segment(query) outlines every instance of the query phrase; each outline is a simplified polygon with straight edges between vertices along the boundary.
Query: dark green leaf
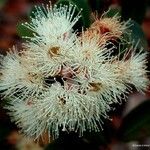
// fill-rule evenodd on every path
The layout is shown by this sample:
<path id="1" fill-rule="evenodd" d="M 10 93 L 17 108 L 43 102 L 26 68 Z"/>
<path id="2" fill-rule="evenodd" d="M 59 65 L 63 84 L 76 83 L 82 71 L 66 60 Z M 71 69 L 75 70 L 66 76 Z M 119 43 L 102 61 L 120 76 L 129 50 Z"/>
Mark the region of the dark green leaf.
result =
<path id="1" fill-rule="evenodd" d="M 130 41 L 133 41 L 135 45 L 139 42 L 138 48 L 139 48 L 143 47 L 145 50 L 148 49 L 148 44 L 146 38 L 142 29 L 140 25 L 136 22 L 132 20 L 128 23 L 131 25 L 129 29 L 131 30 Z"/>
<path id="2" fill-rule="evenodd" d="M 111 2 L 111 0 L 88 0 L 93 12 L 97 11 L 100 15 L 105 11 L 107 11 L 109 6 Z"/>
<path id="3" fill-rule="evenodd" d="M 19 23 L 17 26 L 17 32 L 20 37 L 27 37 L 25 36 L 29 37 L 33 37 L 33 31 L 32 31 L 23 25 L 21 24 L 23 23 Z"/>
<path id="4" fill-rule="evenodd" d="M 83 139 L 89 143 L 93 143 L 95 145 L 107 145 L 108 142 L 105 136 L 103 131 L 99 132 L 86 132 L 83 137 Z"/>
<path id="5" fill-rule="evenodd" d="M 81 20 L 80 18 L 76 26 L 75 25 L 75 29 L 83 30 L 82 29 L 82 27 L 85 27 L 86 28 L 90 26 L 91 22 L 90 15 L 91 15 L 91 11 L 90 7 L 88 3 L 88 0 L 79 0 L 81 1 L 77 0 L 59 0 L 57 3 L 57 5 L 61 4 L 64 5 L 69 5 L 69 3 L 77 6 L 76 13 L 74 14 L 78 14 L 78 13 L 82 8 L 81 15 L 82 15 Z"/>
<path id="6" fill-rule="evenodd" d="M 2 8 L 5 4 L 7 1 L 8 0 L 0 0 L 0 8 Z"/>
<path id="7" fill-rule="evenodd" d="M 60 150 L 61 147 L 60 147 L 59 143 L 55 142 L 51 142 L 53 143 L 48 144 L 45 149 L 46 150 Z"/>
<path id="8" fill-rule="evenodd" d="M 135 140 L 139 140 L 148 136 L 150 136 L 150 100 L 148 100 L 144 102 L 131 111 L 131 112 L 125 116 L 121 125 L 118 133 L 118 137 L 119 139 L 124 141 L 127 142 Z"/>
<path id="9" fill-rule="evenodd" d="M 105 16 L 110 17 L 112 17 L 116 15 L 119 16 L 121 16 L 121 9 L 119 8 L 110 8 L 107 12 Z"/>
<path id="10" fill-rule="evenodd" d="M 71 132 L 69 134 L 65 132 L 61 132 L 60 137 L 48 145 L 45 150 L 58 150 L 62 149 L 62 150 L 79 149 L 84 149 L 89 150 L 93 149 L 98 149 L 99 146 L 103 147 L 107 147 L 108 143 L 112 142 L 111 141 L 111 138 L 115 136 L 114 135 L 116 132 L 113 127 L 111 121 L 105 120 L 103 119 L 104 124 L 103 125 L 103 129 L 105 129 L 98 132 L 93 132 L 85 131 L 83 136 L 81 137 L 79 137 L 79 133 Z"/>
<path id="11" fill-rule="evenodd" d="M 88 141 L 82 137 L 79 137 L 79 135 L 73 132 L 69 133 L 70 134 L 66 133 L 63 133 L 63 135 L 59 135 L 61 136 L 53 142 L 48 145 L 45 150 L 75 150 L 79 149 L 83 150 L 86 149 L 84 150 L 98 149 L 99 146 L 96 143 L 96 145 Z"/>
<path id="12" fill-rule="evenodd" d="M 109 120 L 103 118 L 99 118 L 102 119 L 103 123 L 102 126 L 103 130 L 101 130 L 98 132 L 90 132 L 86 131 L 83 136 L 82 138 L 90 144 L 100 146 L 107 146 L 111 141 L 114 136 L 115 138 L 116 131 L 113 126 L 112 122 Z"/>
<path id="13" fill-rule="evenodd" d="M 143 1 L 139 0 L 123 0 L 121 1 L 122 5 L 121 3 L 122 7 L 122 17 L 124 20 L 128 20 L 130 18 L 136 21 L 141 24 L 143 20 L 145 14 L 146 6 L 146 0 L 141 0 Z"/>

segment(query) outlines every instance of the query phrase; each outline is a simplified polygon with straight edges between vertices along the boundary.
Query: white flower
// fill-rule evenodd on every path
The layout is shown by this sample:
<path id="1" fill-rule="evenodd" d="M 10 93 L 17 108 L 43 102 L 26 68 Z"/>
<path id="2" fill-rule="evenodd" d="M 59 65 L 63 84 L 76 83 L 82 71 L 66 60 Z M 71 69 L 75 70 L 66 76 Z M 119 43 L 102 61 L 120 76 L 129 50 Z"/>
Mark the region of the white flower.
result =
<path id="1" fill-rule="evenodd" d="M 126 91 L 126 86 L 122 79 L 118 79 L 118 74 L 116 74 L 114 69 L 116 69 L 111 66 L 113 60 L 116 59 L 109 55 L 112 53 L 113 46 L 110 48 L 106 48 L 107 44 L 99 46 L 99 40 L 98 35 L 94 37 L 87 37 L 85 33 L 83 31 L 82 35 L 79 40 L 77 39 L 74 50 L 72 54 L 73 57 L 74 55 L 74 66 L 72 66 L 74 75 L 74 79 L 72 79 L 80 84 L 79 90 L 84 92 L 81 93 L 85 93 L 91 95 L 91 94 L 102 101 L 102 99 L 105 99 L 105 103 L 109 103 L 116 102 L 118 98 L 122 94 Z"/>
<path id="2" fill-rule="evenodd" d="M 75 73 L 76 78 L 80 80 L 81 83 L 84 84 L 82 83 L 92 76 L 91 73 L 92 71 L 96 71 L 100 68 L 98 68 L 101 64 L 105 63 L 105 61 L 109 59 L 109 56 L 112 52 L 112 48 L 108 49 L 105 46 L 107 45 L 99 46 L 98 41 L 99 40 L 98 36 L 92 37 L 87 37 L 82 31 L 81 37 L 77 39 L 76 40 L 75 44 L 72 49 L 72 51 L 70 51 L 70 55 L 72 59 L 72 68 L 74 75 Z"/>
<path id="3" fill-rule="evenodd" d="M 63 131 L 74 131 L 79 133 L 79 135 L 83 135 L 84 131 L 89 130 L 99 131 L 102 123 L 101 117 L 108 118 L 107 113 L 111 109 L 110 105 L 113 103 L 120 102 L 122 98 L 126 98 L 126 94 L 131 90 L 129 83 L 137 87 L 137 89 L 146 90 L 148 83 L 148 79 L 146 78 L 145 53 L 141 54 L 133 54 L 130 59 L 123 58 L 123 60 L 118 60 L 110 55 L 112 51 L 111 48 L 106 50 L 105 45 L 101 46 L 97 43 L 97 37 L 89 38 L 83 36 L 82 39 L 76 41 L 69 55 L 63 54 L 69 58 L 59 71 L 59 76 L 60 80 L 57 80 L 57 76 L 54 74 L 50 74 L 51 69 L 52 71 L 58 70 L 58 68 L 53 68 L 45 67 L 46 74 L 42 72 L 42 77 L 33 78 L 36 76 L 29 76 L 30 71 L 38 73 L 41 73 L 40 64 L 36 65 L 36 61 L 41 59 L 38 55 L 40 51 L 37 44 L 33 45 L 33 51 L 29 53 L 24 52 L 20 57 L 17 53 L 6 56 L 3 62 L 2 73 L 6 79 L 2 78 L 1 90 L 7 90 L 4 94 L 8 95 L 12 93 L 10 105 L 6 107 L 11 111 L 12 120 L 23 130 L 21 131 L 26 135 L 37 139 L 43 136 L 44 133 L 51 135 L 56 139 L 59 135 L 60 129 Z M 47 75 L 53 75 L 53 83 L 51 83 L 46 86 L 45 79 L 50 80 Z M 35 59 L 27 54 L 35 53 Z M 35 61 L 33 67 L 31 64 Z M 15 92 L 19 90 L 22 93 Z M 43 50 L 41 49 L 41 55 Z M 30 61 L 32 58 L 34 61 Z M 12 82 L 14 84 L 8 84 Z M 135 75 L 133 71 L 135 71 Z"/>
<path id="4" fill-rule="evenodd" d="M 124 57 L 123 60 L 114 61 L 112 64 L 114 67 L 115 72 L 118 74 L 118 78 L 122 79 L 124 83 L 135 86 L 135 87 L 138 91 L 143 92 L 147 89 L 148 89 L 149 81 L 148 77 L 147 76 L 148 71 L 146 70 L 147 68 L 147 63 L 146 59 L 147 55 L 147 52 L 144 52 L 143 48 L 142 50 L 141 48 L 139 52 L 136 52 L 136 47 L 131 47 L 129 51 L 127 51 Z M 127 55 L 129 55 L 130 52 L 131 54 L 130 58 L 127 58 L 126 54 Z"/>
<path id="5" fill-rule="evenodd" d="M 0 90 L 3 91 L 3 94 L 10 97 L 17 94 L 19 98 L 23 99 L 32 95 L 37 94 L 43 90 L 43 79 L 42 75 L 39 71 L 36 65 L 31 63 L 26 60 L 24 56 L 17 52 L 15 48 L 13 48 L 14 53 L 7 53 L 7 56 L 3 56 L 1 57 L 2 61 L 0 72 L 1 73 L 0 84 Z"/>
<path id="6" fill-rule="evenodd" d="M 71 34 L 73 35 L 69 38 L 64 39 L 64 37 L 62 36 L 58 37 L 60 38 L 54 37 L 53 38 L 43 42 L 39 41 L 35 42 L 28 42 L 24 44 L 24 48 L 26 49 L 26 54 L 28 58 L 29 59 L 33 62 L 36 61 L 39 67 L 39 68 L 43 73 L 43 74 L 51 76 L 58 75 L 56 74 L 60 73 L 61 69 L 64 65 L 70 64 L 72 61 L 70 54 L 73 48 L 76 34 Z"/>
<path id="7" fill-rule="evenodd" d="M 113 51 L 114 47 L 109 41 L 111 37 L 120 38 L 126 28 L 125 23 L 124 25 L 120 24 L 118 18 L 107 19 L 98 20 L 98 25 L 103 26 L 99 33 L 103 32 L 105 27 L 112 30 L 105 34 L 107 43 L 99 44 L 100 35 L 93 32 L 95 36 L 89 36 L 83 31 L 79 37 L 71 30 L 73 26 L 79 18 L 79 15 L 73 19 L 75 8 L 71 5 L 67 6 L 53 7 L 51 5 L 46 8 L 37 7 L 36 17 L 32 19 L 31 23 L 25 25 L 35 32 L 35 36 L 29 40 L 23 45 L 24 49 L 23 53 L 17 53 L 14 48 L 14 53 L 8 53 L 6 57 L 2 57 L 0 87 L 0 89 L 4 95 L 10 97 L 10 104 L 6 108 L 10 110 L 10 114 L 12 118 L 25 134 L 36 139 L 43 136 L 44 133 L 54 136 L 54 138 L 59 136 L 60 130 L 65 131 L 72 131 L 79 132 L 79 135 L 83 135 L 83 132 L 87 130 L 92 131 L 99 131 L 102 123 L 101 117 L 104 118 L 108 118 L 107 113 L 111 108 L 110 104 L 119 102 L 128 95 L 126 94 L 131 91 L 131 83 L 140 91 L 146 90 L 148 86 L 148 80 L 146 76 L 146 53 L 132 53 L 130 58 L 126 59 L 126 54 L 121 61 L 119 55 L 115 57 L 111 55 Z M 93 25 L 91 29 L 96 31 L 99 27 Z M 112 48 L 107 48 L 109 44 Z"/>
<path id="8" fill-rule="evenodd" d="M 59 130 L 61 127 L 63 131 L 74 131 L 79 132 L 81 136 L 85 130 L 92 130 L 99 131 L 99 127 L 97 126 L 101 125 L 101 119 L 100 119 L 102 116 L 106 118 L 107 116 L 106 112 L 111 109 L 110 108 L 108 104 L 107 106 L 104 101 L 102 102 L 95 98 L 91 96 L 78 93 L 78 91 L 74 89 L 69 90 L 65 90 L 60 84 L 57 83 L 52 85 L 48 92 L 38 97 L 38 99 L 34 98 L 32 99 L 32 103 L 23 102 L 19 102 L 11 103 L 11 106 L 7 107 L 11 112 L 10 114 L 15 122 L 19 125 L 18 126 L 22 128 L 22 132 L 31 137 L 38 138 L 45 132 L 48 132 L 48 135 L 53 135 L 55 138 L 59 136 Z"/>
<path id="9" fill-rule="evenodd" d="M 131 57 L 127 62 L 128 66 L 126 71 L 127 71 L 126 75 L 127 73 L 128 82 L 136 87 L 137 90 L 141 91 L 145 91 L 147 88 L 148 90 L 149 82 L 147 75 L 148 71 L 146 71 L 147 67 L 146 65 L 147 63 L 146 61 L 147 53 L 143 52 L 142 52 L 135 54 L 133 53 Z"/>
<path id="10" fill-rule="evenodd" d="M 109 55 L 112 51 L 113 47 L 112 47 L 108 49 L 107 50 L 106 45 L 100 46 L 99 45 L 99 37 L 100 36 L 96 35 L 93 37 L 87 37 L 85 33 L 83 32 L 82 31 L 81 37 L 77 39 L 76 40 L 75 47 L 73 48 L 72 55 L 74 56 L 75 62 L 76 62 L 80 65 L 84 67 L 89 67 L 93 66 L 94 68 L 95 63 L 101 63 L 106 60 L 109 56 Z"/>
<path id="11" fill-rule="evenodd" d="M 44 132 L 44 127 L 42 123 L 40 122 L 43 120 L 38 119 L 39 112 L 39 108 L 38 108 L 32 104 L 36 103 L 35 102 L 35 98 L 33 96 L 31 99 L 31 97 L 25 101 L 19 101 L 21 102 L 15 101 L 11 101 L 9 106 L 4 107 L 12 112 L 9 113 L 10 116 L 12 116 L 12 121 L 15 121 L 18 126 L 19 128 L 20 126 L 21 132 L 22 132 L 28 136 L 28 137 L 32 137 L 36 138 L 40 136 L 40 134 Z"/>
<path id="12" fill-rule="evenodd" d="M 80 13 L 75 16 L 75 11 L 77 8 L 71 4 L 68 7 L 67 5 L 63 6 L 59 6 L 55 5 L 52 7 L 51 2 L 49 6 L 48 4 L 47 7 L 36 7 L 36 12 L 33 12 L 35 17 L 32 17 L 30 23 L 25 23 L 24 25 L 28 28 L 32 30 L 37 35 L 43 38 L 40 39 L 46 40 L 44 39 L 51 38 L 58 38 L 63 35 L 65 39 L 65 37 L 69 36 L 70 32 L 71 34 L 73 30 L 72 28 L 78 20 L 80 17 Z"/>

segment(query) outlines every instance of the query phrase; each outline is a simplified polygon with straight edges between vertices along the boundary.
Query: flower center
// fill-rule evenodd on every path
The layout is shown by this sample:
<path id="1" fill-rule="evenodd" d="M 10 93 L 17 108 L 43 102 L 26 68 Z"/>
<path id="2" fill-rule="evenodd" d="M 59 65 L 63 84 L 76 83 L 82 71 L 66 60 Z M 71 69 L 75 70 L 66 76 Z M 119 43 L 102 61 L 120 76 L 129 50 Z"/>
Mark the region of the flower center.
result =
<path id="1" fill-rule="evenodd" d="M 48 51 L 49 56 L 52 57 L 59 55 L 60 49 L 60 47 L 56 46 L 55 47 L 51 47 Z"/>
<path id="2" fill-rule="evenodd" d="M 91 58 L 91 54 L 90 51 L 86 50 L 85 52 L 84 50 L 84 54 L 86 59 L 90 59 Z"/>
<path id="3" fill-rule="evenodd" d="M 65 105 L 66 104 L 66 100 L 64 98 L 60 98 L 59 101 L 61 105 Z"/>
<path id="4" fill-rule="evenodd" d="M 92 91 L 96 92 L 100 90 L 101 88 L 101 83 L 89 83 L 90 87 L 90 91 Z"/>
<path id="5" fill-rule="evenodd" d="M 27 78 L 30 82 L 36 84 L 41 83 L 41 79 L 40 75 L 35 73 L 29 72 Z"/>

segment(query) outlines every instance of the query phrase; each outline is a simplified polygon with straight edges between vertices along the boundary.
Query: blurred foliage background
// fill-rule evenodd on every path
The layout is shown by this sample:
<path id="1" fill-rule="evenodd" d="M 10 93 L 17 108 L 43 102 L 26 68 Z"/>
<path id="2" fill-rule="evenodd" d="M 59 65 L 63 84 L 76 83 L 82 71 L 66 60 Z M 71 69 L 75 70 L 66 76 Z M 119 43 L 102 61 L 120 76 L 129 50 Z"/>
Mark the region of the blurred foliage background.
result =
<path id="1" fill-rule="evenodd" d="M 122 102 L 121 104 L 115 104 L 116 109 L 110 112 L 110 114 L 112 121 L 108 120 L 104 120 L 103 131 L 99 133 L 90 133 L 86 132 L 83 137 L 79 137 L 74 133 L 67 134 L 63 132 L 57 140 L 53 141 L 49 144 L 41 141 L 37 144 L 31 139 L 27 139 L 22 135 L 18 131 L 17 127 L 11 122 L 6 112 L 6 110 L 2 109 L 3 101 L 1 99 L 0 110 L 0 150 L 40 150 L 44 149 L 49 150 L 71 150 L 75 149 L 96 150 L 138 150 L 142 150 L 150 149 L 150 94 L 148 90 L 144 96 L 136 91 L 134 91 L 129 97 L 126 102 Z M 77 5 L 78 9 L 83 8 L 82 17 L 79 22 L 75 28 L 80 27 L 89 27 L 91 20 L 91 14 L 96 11 L 101 14 L 109 9 L 108 16 L 111 17 L 117 13 L 121 16 L 122 20 L 127 20 L 131 17 L 133 26 L 131 26 L 132 33 L 131 38 L 136 43 L 140 38 L 140 46 L 144 47 L 146 51 L 150 50 L 150 0 L 57 0 L 50 0 L 54 3 L 60 4 L 61 3 L 65 4 L 72 3 Z M 48 0 L 0 0 L 0 53 L 5 55 L 8 50 L 14 45 L 20 47 L 20 43 L 24 40 L 20 36 L 32 35 L 31 32 L 22 26 L 21 27 L 21 23 L 29 20 L 29 16 L 32 10 L 34 5 L 39 5 L 42 3 L 48 3 Z M 150 65 L 149 56 L 148 57 L 148 70 Z M 146 145 L 142 147 L 138 147 L 137 145 Z"/>

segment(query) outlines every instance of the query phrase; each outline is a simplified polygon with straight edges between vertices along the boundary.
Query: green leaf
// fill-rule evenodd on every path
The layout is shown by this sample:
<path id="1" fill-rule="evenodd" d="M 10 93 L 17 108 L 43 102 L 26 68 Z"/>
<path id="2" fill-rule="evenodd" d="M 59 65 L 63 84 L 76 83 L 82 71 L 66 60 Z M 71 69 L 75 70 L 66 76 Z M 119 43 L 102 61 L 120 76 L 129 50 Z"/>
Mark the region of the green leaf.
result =
<path id="1" fill-rule="evenodd" d="M 110 0 L 88 0 L 93 12 L 97 11 L 100 15 L 105 11 L 109 9 L 108 8 L 110 4 Z"/>
<path id="2" fill-rule="evenodd" d="M 122 17 L 124 20 L 128 20 L 130 18 L 136 21 L 141 24 L 143 20 L 145 14 L 146 8 L 146 0 L 141 0 L 143 1 L 139 0 L 123 0 L 121 1 L 122 5 L 121 3 L 122 9 Z"/>
<path id="3" fill-rule="evenodd" d="M 99 147 L 99 145 L 95 145 L 92 143 L 91 143 L 82 137 L 78 137 L 80 136 L 78 134 L 74 132 L 70 132 L 69 134 L 65 132 L 65 133 L 62 134 L 64 135 L 60 135 L 60 137 L 48 145 L 47 146 L 45 149 L 46 150 L 61 150 L 59 149 L 65 150 L 80 149 L 84 150 L 84 149 L 88 150 L 95 149 Z"/>
<path id="4" fill-rule="evenodd" d="M 82 138 L 90 144 L 97 146 L 96 145 L 99 147 L 100 146 L 106 146 L 110 143 L 111 143 L 112 138 L 113 138 L 116 133 L 116 131 L 111 121 L 104 118 L 99 118 L 102 119 L 103 123 L 102 126 L 103 130 L 101 130 L 98 132 L 87 132 L 89 131 L 84 132 L 84 134 Z M 100 125 L 99 128 L 101 128 Z"/>
<path id="5" fill-rule="evenodd" d="M 118 6 L 118 8 L 111 8 L 111 6 L 107 12 L 106 12 L 105 16 L 108 17 L 112 17 L 116 15 L 119 16 L 121 16 L 121 10 Z"/>
<path id="6" fill-rule="evenodd" d="M 5 4 L 7 1 L 8 0 L 0 0 L 0 8 L 2 8 Z"/>
<path id="7" fill-rule="evenodd" d="M 106 120 L 103 118 L 104 123 L 103 126 L 103 130 L 99 131 L 100 132 L 95 132 L 85 131 L 82 137 L 79 137 L 79 133 L 71 132 L 69 134 L 66 132 L 60 134 L 59 138 L 54 141 L 48 145 L 47 146 L 45 149 L 46 150 L 51 150 L 70 149 L 83 149 L 89 150 L 94 149 L 98 149 L 100 146 L 105 148 L 111 141 L 111 139 L 116 132 L 113 127 L 111 121 Z M 101 128 L 100 125 L 99 128 Z"/>
<path id="8" fill-rule="evenodd" d="M 93 143 L 95 145 L 107 145 L 107 141 L 108 142 L 105 136 L 103 131 L 99 132 L 86 132 L 83 137 L 83 139 L 89 143 Z"/>
<path id="9" fill-rule="evenodd" d="M 133 20 L 132 19 L 129 23 L 129 25 L 132 25 L 128 28 L 131 30 L 130 41 L 134 41 L 132 42 L 136 45 L 139 41 L 138 49 L 139 48 L 143 47 L 145 50 L 148 49 L 148 45 L 147 40 L 141 27 L 138 23 Z"/>
<path id="10" fill-rule="evenodd" d="M 79 0 L 81 1 L 77 0 L 60 0 L 55 4 L 59 5 L 60 4 L 65 5 L 69 5 L 69 3 L 77 6 L 76 13 L 74 14 L 78 14 L 79 11 L 81 11 L 81 16 L 82 14 L 81 20 L 80 18 L 76 26 L 75 25 L 75 29 L 79 29 L 81 32 L 83 26 L 84 27 L 86 28 L 90 26 L 91 22 L 90 15 L 91 15 L 91 11 L 90 7 L 88 3 L 88 0 Z M 82 8 L 82 12 L 81 10 Z"/>
<path id="11" fill-rule="evenodd" d="M 53 142 L 49 144 L 45 147 L 45 150 L 60 150 L 61 147 L 60 147 L 59 143 L 55 142 Z"/>
<path id="12" fill-rule="evenodd" d="M 20 37 L 27 37 L 25 36 L 29 37 L 33 37 L 33 31 L 32 31 L 23 25 L 21 24 L 23 23 L 19 23 L 17 26 L 17 32 Z"/>
<path id="13" fill-rule="evenodd" d="M 139 140 L 146 137 L 150 136 L 150 100 L 148 100 L 144 102 L 131 111 L 127 116 L 125 116 L 118 132 L 118 139 L 122 140 L 126 142 L 132 141 L 135 140 Z"/>

